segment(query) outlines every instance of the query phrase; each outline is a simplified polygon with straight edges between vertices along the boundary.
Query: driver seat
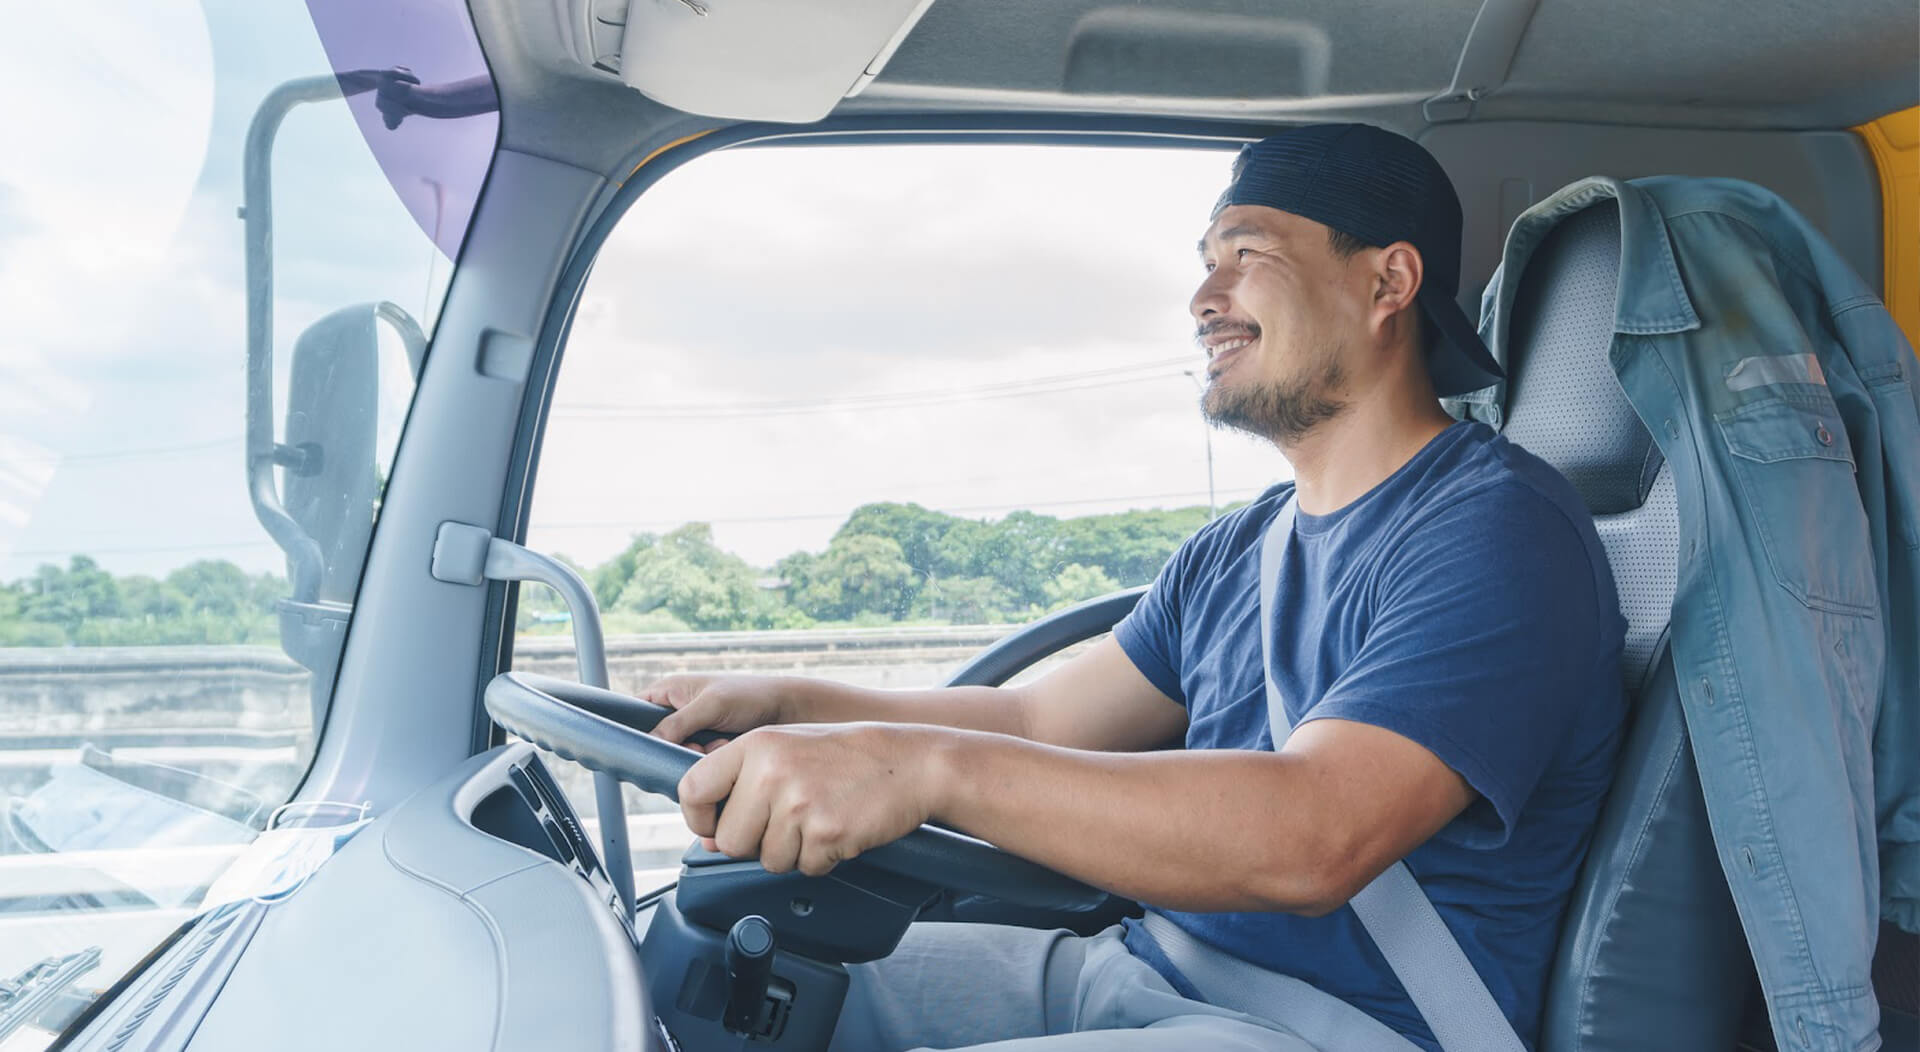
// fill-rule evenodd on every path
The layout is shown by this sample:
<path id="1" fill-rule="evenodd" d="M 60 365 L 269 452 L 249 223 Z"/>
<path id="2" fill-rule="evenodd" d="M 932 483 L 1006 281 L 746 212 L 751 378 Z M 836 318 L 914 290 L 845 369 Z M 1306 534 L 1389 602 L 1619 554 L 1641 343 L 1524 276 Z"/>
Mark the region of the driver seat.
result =
<path id="1" fill-rule="evenodd" d="M 1548 985 L 1539 1052 L 1722 1052 L 1736 1048 L 1752 963 L 1714 845 L 1667 648 L 1668 621 L 1676 587 L 1680 529 L 1674 477 L 1653 437 L 1626 399 L 1609 364 L 1621 254 L 1618 204 L 1608 198 L 1563 219 L 1524 264 L 1516 291 L 1505 359 L 1510 382 L 1503 434 L 1564 473 L 1588 505 L 1609 558 L 1627 628 L 1622 667 L 1631 707 L 1619 768 L 1566 914 Z"/>

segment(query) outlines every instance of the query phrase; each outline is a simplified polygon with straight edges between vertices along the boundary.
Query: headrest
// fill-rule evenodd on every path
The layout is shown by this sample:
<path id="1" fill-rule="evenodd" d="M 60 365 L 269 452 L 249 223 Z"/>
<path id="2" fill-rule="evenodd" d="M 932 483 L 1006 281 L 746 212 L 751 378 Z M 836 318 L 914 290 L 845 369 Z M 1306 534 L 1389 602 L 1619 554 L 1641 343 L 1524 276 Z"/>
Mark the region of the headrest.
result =
<path id="1" fill-rule="evenodd" d="M 1616 514 L 1643 505 L 1662 463 L 1662 454 L 1620 387 L 1608 357 L 1615 325 L 1621 238 L 1617 201 L 1607 198 L 1565 218 L 1548 234 L 1527 262 L 1516 289 L 1506 365 L 1509 380 L 1506 437 L 1553 465 L 1568 478 L 1595 515 Z"/>

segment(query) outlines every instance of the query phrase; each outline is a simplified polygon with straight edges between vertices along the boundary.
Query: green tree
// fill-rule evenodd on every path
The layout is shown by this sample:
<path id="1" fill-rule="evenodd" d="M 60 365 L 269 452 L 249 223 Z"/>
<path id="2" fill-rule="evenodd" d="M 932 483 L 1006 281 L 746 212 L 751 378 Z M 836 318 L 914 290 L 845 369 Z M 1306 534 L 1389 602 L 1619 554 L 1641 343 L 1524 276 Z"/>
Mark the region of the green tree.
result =
<path id="1" fill-rule="evenodd" d="M 596 600 L 603 609 L 611 609 L 633 576 L 641 553 L 652 549 L 660 540 L 658 535 L 651 533 L 639 533 L 632 536 L 627 546 L 621 552 L 586 575 L 588 582 L 594 593 Z"/>
<path id="2" fill-rule="evenodd" d="M 121 613 L 121 598 L 117 582 L 89 556 L 73 555 L 66 569 L 50 564 L 41 566 L 34 576 L 24 582 L 21 616 L 24 620 L 57 626 L 70 636 L 83 623 L 91 619 L 116 617 Z"/>
<path id="3" fill-rule="evenodd" d="M 972 567 L 973 555 L 968 521 L 911 503 L 873 503 L 856 508 L 836 534 L 835 538 L 863 535 L 890 538 L 898 544 L 905 564 L 918 571 L 940 577 L 965 573 Z M 960 528 L 960 535 L 949 540 L 949 534 Z"/>
<path id="4" fill-rule="evenodd" d="M 783 622 L 777 599 L 758 586 L 758 573 L 739 556 L 721 550 L 713 543 L 710 525 L 692 522 L 673 531 L 646 548 L 633 551 L 634 570 L 613 604 L 615 608 L 639 615 L 663 609 L 696 630 L 767 629 Z"/>
<path id="5" fill-rule="evenodd" d="M 862 613 L 880 614 L 897 621 L 908 616 L 916 589 L 917 575 L 906 561 L 900 545 L 890 537 L 844 533 L 836 534 L 823 555 L 787 559 L 781 564 L 793 604 L 808 616 L 824 620 L 850 620 Z"/>
<path id="6" fill-rule="evenodd" d="M 146 575 L 134 575 L 120 580 L 124 616 L 142 623 L 151 624 L 157 621 L 179 618 L 187 612 L 191 604 L 187 595 L 172 583 L 160 581 Z"/>
<path id="7" fill-rule="evenodd" d="M 255 603 L 254 583 L 240 568 L 224 560 L 199 560 L 171 572 L 165 582 L 186 598 L 188 610 L 220 617 L 238 618 L 263 612 Z"/>
<path id="8" fill-rule="evenodd" d="M 251 576 L 249 587 L 251 607 L 257 610 L 271 612 L 276 610 L 279 601 L 290 596 L 290 587 L 286 579 L 274 573 L 261 573 Z"/>
<path id="9" fill-rule="evenodd" d="M 1117 591 L 1121 586 L 1102 569 L 1075 563 L 1067 566 L 1044 586 L 1045 608 L 1049 611 L 1060 609 L 1082 601 Z"/>
<path id="10" fill-rule="evenodd" d="M 920 593 L 918 607 L 927 617 L 953 624 L 984 624 L 1005 623 L 1016 619 L 1023 604 L 999 581 L 990 577 L 950 577 L 930 582 Z"/>
<path id="11" fill-rule="evenodd" d="M 1207 510 L 1201 506 L 1169 510 L 1154 509 L 1080 517 L 1060 522 L 1058 556 L 1066 563 L 1102 567 L 1122 588 L 1150 582 L 1181 542 L 1207 522 Z"/>
<path id="12" fill-rule="evenodd" d="M 0 647 L 44 647 L 66 645 L 67 634 L 58 625 L 25 620 L 23 614 L 28 595 L 22 584 L 14 585 L 0 584 Z"/>
<path id="13" fill-rule="evenodd" d="M 1044 588 L 1059 567 L 1058 542 L 1059 519 L 1023 510 L 1017 510 L 986 526 L 969 570 L 973 575 L 989 577 L 999 582 L 1018 607 L 1042 603 L 1045 598 Z"/>

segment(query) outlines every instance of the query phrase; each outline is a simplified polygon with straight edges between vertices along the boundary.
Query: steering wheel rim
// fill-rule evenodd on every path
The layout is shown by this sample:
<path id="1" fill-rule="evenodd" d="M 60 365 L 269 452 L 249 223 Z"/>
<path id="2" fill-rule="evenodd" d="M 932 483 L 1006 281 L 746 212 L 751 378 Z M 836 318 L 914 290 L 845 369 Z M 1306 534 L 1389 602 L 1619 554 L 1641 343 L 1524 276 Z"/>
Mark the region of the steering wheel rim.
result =
<path id="1" fill-rule="evenodd" d="M 677 801 L 679 779 L 703 754 L 646 733 L 671 709 L 615 692 L 533 673 L 509 671 L 494 677 L 483 694 L 491 718 L 513 734 L 583 766 Z M 1022 905 L 1066 911 L 1091 910 L 1108 900 L 1103 891 L 965 834 L 924 824 L 902 838 L 862 853 L 859 862 L 911 879 L 960 892 L 983 895 Z"/>

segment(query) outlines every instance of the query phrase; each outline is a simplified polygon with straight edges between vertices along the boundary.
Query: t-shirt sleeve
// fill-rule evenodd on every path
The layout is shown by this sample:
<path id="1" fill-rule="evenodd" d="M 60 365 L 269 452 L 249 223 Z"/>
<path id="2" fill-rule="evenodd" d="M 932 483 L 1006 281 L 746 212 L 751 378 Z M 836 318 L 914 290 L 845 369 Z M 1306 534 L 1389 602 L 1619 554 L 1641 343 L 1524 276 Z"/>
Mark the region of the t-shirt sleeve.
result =
<path id="1" fill-rule="evenodd" d="M 1615 675 L 1619 632 L 1601 608 L 1594 564 L 1582 535 L 1561 510 L 1532 490 L 1516 485 L 1495 487 L 1440 513 L 1413 531 L 1389 558 L 1376 582 L 1375 612 L 1357 655 L 1304 719 L 1339 718 L 1382 726 L 1421 744 L 1463 777 L 1481 797 L 1447 833 L 1470 846 L 1495 847 L 1505 843 L 1519 814 L 1578 717 L 1575 709 L 1602 695 L 1593 677 Z"/>
<path id="2" fill-rule="evenodd" d="M 1182 583 L 1189 579 L 1187 569 L 1202 534 L 1185 541 L 1163 567 L 1139 602 L 1113 629 L 1113 637 L 1136 667 L 1158 690 L 1184 707 L 1187 703 L 1179 676 L 1181 644 Z"/>

